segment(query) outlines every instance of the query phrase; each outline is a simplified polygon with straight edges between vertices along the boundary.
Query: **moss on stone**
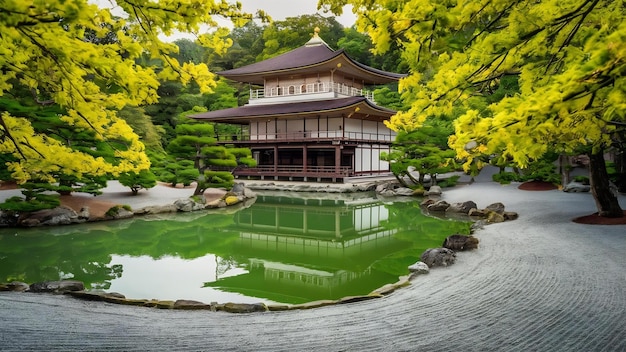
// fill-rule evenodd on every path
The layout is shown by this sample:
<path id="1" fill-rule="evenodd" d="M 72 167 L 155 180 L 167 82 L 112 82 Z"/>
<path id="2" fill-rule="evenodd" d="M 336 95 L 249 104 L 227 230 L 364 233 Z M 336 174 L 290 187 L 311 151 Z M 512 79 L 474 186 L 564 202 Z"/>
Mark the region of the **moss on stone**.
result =
<path id="1" fill-rule="evenodd" d="M 239 198 L 236 196 L 226 196 L 224 200 L 227 205 L 230 206 L 236 204 L 240 202 Z"/>

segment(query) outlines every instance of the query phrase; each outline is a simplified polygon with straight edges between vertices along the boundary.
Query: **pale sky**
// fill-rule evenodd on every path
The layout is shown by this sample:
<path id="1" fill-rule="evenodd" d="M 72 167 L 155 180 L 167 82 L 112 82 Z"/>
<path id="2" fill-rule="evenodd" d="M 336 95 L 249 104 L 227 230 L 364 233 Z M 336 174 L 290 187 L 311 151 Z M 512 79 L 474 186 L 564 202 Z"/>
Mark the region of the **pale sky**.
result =
<path id="1" fill-rule="evenodd" d="M 238 0 L 242 5 L 243 11 L 254 14 L 258 9 L 262 9 L 274 20 L 283 20 L 287 17 L 294 17 L 307 14 L 313 14 L 318 13 L 317 8 L 317 4 L 318 0 Z M 349 27 L 355 23 L 356 17 L 351 11 L 351 7 L 346 7 L 342 16 L 336 16 L 336 20 L 344 26 Z M 94 3 L 104 7 L 111 7 L 115 6 L 114 0 L 89 0 L 90 3 Z M 194 39 L 187 35 L 178 34 L 167 38 L 161 38 L 167 41 L 170 41 L 186 37 Z M 323 16 L 328 17 L 334 15 L 330 13 L 318 12 Z M 114 8 L 112 13 L 116 14 Z"/>
<path id="2" fill-rule="evenodd" d="M 275 20 L 283 20 L 287 17 L 295 17 L 301 15 L 317 13 L 317 0 L 239 0 L 242 4 L 244 11 L 252 13 L 256 12 L 257 9 L 263 9 Z M 338 22 L 344 26 L 349 27 L 353 25 L 356 19 L 355 15 L 351 12 L 350 8 L 345 8 L 342 16 L 335 16 Z M 319 11 L 320 15 L 327 17 L 332 16 L 332 14 Z"/>

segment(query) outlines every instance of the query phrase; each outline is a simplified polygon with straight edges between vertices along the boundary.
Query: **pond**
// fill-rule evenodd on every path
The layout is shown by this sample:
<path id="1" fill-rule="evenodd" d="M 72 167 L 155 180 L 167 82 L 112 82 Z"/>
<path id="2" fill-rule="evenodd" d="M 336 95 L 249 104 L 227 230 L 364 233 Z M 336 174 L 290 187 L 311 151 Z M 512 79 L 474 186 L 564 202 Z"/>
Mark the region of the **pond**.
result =
<path id="1" fill-rule="evenodd" d="M 21 281 L 29 283 L 70 278 L 83 281 L 88 289 L 122 293 L 129 298 L 172 300 L 189 299 L 205 302 L 274 303 L 297 304 L 316 300 L 366 294 L 408 273 L 407 266 L 417 261 L 426 248 L 440 247 L 444 238 L 453 233 L 469 233 L 470 223 L 436 218 L 423 214 L 418 201 L 383 201 L 368 193 L 341 195 L 310 193 L 297 194 L 266 192 L 260 194 L 253 205 L 234 212 L 216 211 L 157 216 L 50 228 L 0 229 L 0 282 Z"/>

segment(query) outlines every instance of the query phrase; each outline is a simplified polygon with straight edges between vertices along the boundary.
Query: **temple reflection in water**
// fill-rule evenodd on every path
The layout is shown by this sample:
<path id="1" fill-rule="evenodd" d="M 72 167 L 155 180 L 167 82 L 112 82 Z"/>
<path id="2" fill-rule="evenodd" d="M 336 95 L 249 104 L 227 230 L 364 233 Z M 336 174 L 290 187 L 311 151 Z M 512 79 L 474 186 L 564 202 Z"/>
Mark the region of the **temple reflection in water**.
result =
<path id="1" fill-rule="evenodd" d="M 230 291 L 251 294 L 280 302 L 301 302 L 360 294 L 377 288 L 390 281 L 390 275 L 371 268 L 379 259 L 406 248 L 407 243 L 393 237 L 397 230 L 387 227 L 390 213 L 386 206 L 374 198 L 337 199 L 294 198 L 261 194 L 252 208 L 243 210 L 234 215 L 234 230 L 239 233 L 236 252 L 249 260 L 247 274 L 220 279 L 207 285 Z"/>

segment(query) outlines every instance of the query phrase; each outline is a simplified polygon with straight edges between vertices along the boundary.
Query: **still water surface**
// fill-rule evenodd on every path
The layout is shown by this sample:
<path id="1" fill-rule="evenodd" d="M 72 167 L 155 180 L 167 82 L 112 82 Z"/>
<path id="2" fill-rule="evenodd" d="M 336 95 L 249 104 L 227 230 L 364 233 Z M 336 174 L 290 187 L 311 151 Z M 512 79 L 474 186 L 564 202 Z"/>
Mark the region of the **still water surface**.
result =
<path id="1" fill-rule="evenodd" d="M 190 299 L 206 302 L 281 303 L 300 303 L 322 299 L 337 299 L 345 296 L 366 294 L 407 274 L 407 266 L 417 261 L 425 249 L 440 246 L 444 238 L 453 233 L 469 233 L 469 223 L 434 218 L 423 214 L 417 201 L 382 201 L 369 194 L 361 193 L 345 195 L 293 194 L 267 192 L 260 194 L 252 206 L 235 212 L 217 211 L 152 217 L 51 228 L 0 230 L 0 281 L 9 282 L 15 280 L 31 283 L 40 281 L 73 278 L 84 282 L 88 288 L 123 293 L 126 297 L 169 300 Z"/>

